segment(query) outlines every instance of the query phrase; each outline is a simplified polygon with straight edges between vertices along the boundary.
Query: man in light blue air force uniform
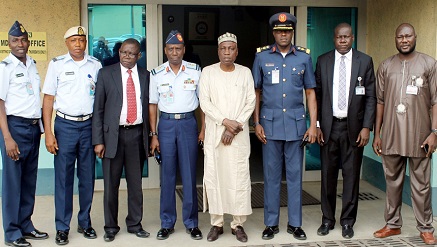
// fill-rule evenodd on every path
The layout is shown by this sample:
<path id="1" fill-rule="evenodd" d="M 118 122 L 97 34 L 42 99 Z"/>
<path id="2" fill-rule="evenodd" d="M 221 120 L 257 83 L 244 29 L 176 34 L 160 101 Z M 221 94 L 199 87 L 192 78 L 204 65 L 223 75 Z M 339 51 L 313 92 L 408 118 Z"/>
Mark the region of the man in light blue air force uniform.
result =
<path id="1" fill-rule="evenodd" d="M 302 221 L 302 183 L 303 149 L 299 146 L 306 137 L 309 143 L 314 143 L 316 139 L 316 99 L 314 90 L 316 86 L 312 63 L 309 53 L 309 49 L 292 45 L 292 40 L 297 18 L 289 13 L 278 13 L 269 18 L 275 40 L 273 45 L 258 48 L 252 70 L 256 92 L 256 105 L 254 115 L 254 124 L 256 136 L 263 144 L 264 201 L 264 222 L 266 227 L 262 234 L 262 239 L 272 239 L 279 230 L 280 188 L 283 164 L 285 163 L 286 177 L 288 193 L 288 219 L 287 232 L 293 235 L 296 239 L 305 240 L 307 234 L 301 229 Z M 311 122 L 308 131 L 303 96 L 305 90 Z M 262 93 L 262 105 L 260 103 Z"/>
<path id="2" fill-rule="evenodd" d="M 41 130 L 39 123 L 41 123 L 40 92 L 40 77 L 34 60 L 27 54 L 30 44 L 28 34 L 23 25 L 16 21 L 8 33 L 8 41 L 11 52 L 0 64 L 0 146 L 3 166 L 2 181 L 2 213 L 5 245 L 26 247 L 32 245 L 25 239 L 45 239 L 49 237 L 47 233 L 38 231 L 34 226 L 31 219 L 34 209 Z"/>
<path id="3" fill-rule="evenodd" d="M 161 185 L 160 208 L 161 229 L 157 232 L 157 239 L 162 240 L 167 239 L 174 230 L 176 219 L 176 201 L 175 197 L 176 175 L 176 170 L 179 169 L 183 186 L 183 195 L 182 216 L 186 231 L 192 239 L 199 240 L 203 238 L 202 233 L 198 227 L 198 206 L 196 184 L 196 169 L 198 153 L 198 143 L 204 139 L 204 128 L 202 123 L 202 131 L 198 135 L 198 127 L 194 113 L 199 106 L 198 93 L 198 87 L 200 72 L 199 65 L 182 60 L 185 52 L 184 40 L 180 32 L 173 30 L 167 37 L 164 50 L 168 61 L 151 71 L 149 94 L 149 113 L 151 142 L 150 146 L 152 155 L 156 151 L 161 153 L 162 160 L 161 169 Z M 157 121 L 157 109 L 161 111 L 158 125 Z"/>
<path id="4" fill-rule="evenodd" d="M 88 239 L 95 239 L 97 235 L 91 224 L 90 214 L 94 188 L 95 164 L 95 155 L 92 143 L 92 121 L 95 87 L 98 70 L 102 67 L 99 61 L 95 58 L 86 54 L 87 35 L 85 27 L 76 26 L 67 30 L 64 37 L 68 50 L 67 54 L 54 58 L 49 64 L 43 88 L 44 97 L 43 102 L 43 117 L 46 136 L 45 141 L 47 150 L 54 155 L 55 185 L 55 217 L 56 231 L 55 243 L 59 245 L 67 245 L 73 208 L 73 189 L 75 164 L 77 167 L 77 172 L 79 193 L 78 232 Z M 54 135 L 52 131 L 52 114 L 54 108 L 56 112 L 56 117 L 54 123 Z"/>

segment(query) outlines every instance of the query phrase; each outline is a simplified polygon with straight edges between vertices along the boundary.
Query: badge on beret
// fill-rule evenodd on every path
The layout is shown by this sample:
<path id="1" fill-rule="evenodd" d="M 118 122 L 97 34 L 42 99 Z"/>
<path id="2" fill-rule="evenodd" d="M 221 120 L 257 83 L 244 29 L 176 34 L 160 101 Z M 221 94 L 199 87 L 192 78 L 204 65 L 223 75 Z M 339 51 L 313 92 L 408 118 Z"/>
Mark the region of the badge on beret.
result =
<path id="1" fill-rule="evenodd" d="M 180 33 L 179 32 L 176 36 L 179 41 L 182 42 L 183 42 L 183 39 Z"/>
<path id="2" fill-rule="evenodd" d="M 284 22 L 285 22 L 287 18 L 285 14 L 280 14 L 278 18 L 279 21 L 283 23 Z"/>
<path id="3" fill-rule="evenodd" d="M 21 32 L 25 33 L 26 31 L 22 24 L 20 24 L 20 28 Z"/>
<path id="4" fill-rule="evenodd" d="M 78 29 L 77 33 L 79 34 L 77 35 L 85 35 L 85 33 L 82 27 L 79 26 Z"/>

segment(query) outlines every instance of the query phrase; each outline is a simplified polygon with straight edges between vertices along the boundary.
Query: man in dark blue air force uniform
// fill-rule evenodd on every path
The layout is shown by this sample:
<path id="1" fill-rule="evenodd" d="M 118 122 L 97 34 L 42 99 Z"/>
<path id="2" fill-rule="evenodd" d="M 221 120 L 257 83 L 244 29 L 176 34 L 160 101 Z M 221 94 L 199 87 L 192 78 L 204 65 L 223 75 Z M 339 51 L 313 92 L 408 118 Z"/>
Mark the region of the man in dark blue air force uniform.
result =
<path id="1" fill-rule="evenodd" d="M 288 194 L 288 219 L 287 232 L 293 235 L 296 239 L 305 240 L 306 235 L 302 228 L 302 205 L 301 201 L 302 183 L 303 150 L 300 146 L 302 140 L 308 138 L 308 143 L 314 143 L 316 139 L 316 101 L 314 89 L 316 85 L 309 49 L 292 45 L 292 40 L 296 21 L 296 17 L 288 13 L 277 13 L 270 18 L 269 23 L 273 30 L 273 35 L 275 39 L 275 44 L 258 48 L 252 71 L 256 90 L 256 105 L 254 115 L 254 124 L 256 136 L 263 144 L 263 168 L 265 185 L 264 190 L 264 222 L 266 227 L 262 234 L 262 239 L 272 239 L 279 230 L 280 188 L 283 164 L 285 160 L 285 165 Z M 310 118 L 310 126 L 307 131 L 305 107 L 303 100 L 303 90 L 305 90 Z M 261 94 L 262 92 L 262 104 L 260 109 Z"/>

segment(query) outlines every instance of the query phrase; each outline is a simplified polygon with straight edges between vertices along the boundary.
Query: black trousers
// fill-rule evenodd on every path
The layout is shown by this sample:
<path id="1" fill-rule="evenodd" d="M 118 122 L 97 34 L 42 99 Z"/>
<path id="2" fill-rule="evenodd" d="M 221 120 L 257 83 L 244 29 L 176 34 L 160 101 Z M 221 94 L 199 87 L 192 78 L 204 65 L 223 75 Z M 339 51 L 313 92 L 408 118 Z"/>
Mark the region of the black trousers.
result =
<path id="1" fill-rule="evenodd" d="M 128 214 L 126 218 L 127 231 L 136 231 L 142 228 L 141 224 L 143 213 L 142 175 L 142 171 L 144 166 L 145 154 L 143 143 L 143 129 L 141 124 L 134 127 L 125 128 L 120 126 L 118 140 L 117 152 L 114 159 L 104 158 L 102 163 L 104 180 L 104 207 L 105 231 L 119 232 L 120 228 L 118 224 L 119 188 L 121 176 L 124 168 L 127 185 L 128 195 Z"/>
<path id="2" fill-rule="evenodd" d="M 342 204 L 342 209 L 340 219 L 340 224 L 353 226 L 356 220 L 358 205 L 359 186 L 360 172 L 364 147 L 357 147 L 356 143 L 351 143 L 349 139 L 347 127 L 347 121 L 339 122 L 333 121 L 330 137 L 327 143 L 321 147 L 321 161 L 322 167 L 321 194 L 322 222 L 334 226 L 336 221 L 335 216 L 337 193 L 338 172 L 341 168 L 343 179 Z"/>

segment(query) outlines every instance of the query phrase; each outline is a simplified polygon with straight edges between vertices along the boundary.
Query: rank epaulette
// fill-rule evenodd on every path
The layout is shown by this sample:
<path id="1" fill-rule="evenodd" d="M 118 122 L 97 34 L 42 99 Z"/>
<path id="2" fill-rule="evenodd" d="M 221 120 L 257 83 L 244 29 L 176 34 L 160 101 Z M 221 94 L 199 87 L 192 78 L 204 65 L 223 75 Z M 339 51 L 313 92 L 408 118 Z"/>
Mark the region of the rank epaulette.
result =
<path id="1" fill-rule="evenodd" d="M 258 47 L 256 50 L 257 53 L 267 50 L 271 49 L 270 48 L 270 45 L 269 45 L 262 47 Z"/>
<path id="2" fill-rule="evenodd" d="M 304 53 L 310 54 L 310 49 L 304 47 L 298 46 L 296 46 L 296 49 L 301 52 L 306 52 Z"/>
<path id="3" fill-rule="evenodd" d="M 61 55 L 63 56 L 59 56 L 52 59 L 53 62 L 55 62 L 65 59 L 65 55 Z"/>
<path id="4" fill-rule="evenodd" d="M 187 68 L 197 70 L 199 71 L 200 70 L 200 66 L 198 64 L 194 63 L 187 63 L 186 66 Z"/>
<path id="5" fill-rule="evenodd" d="M 10 61 L 7 59 L 6 59 L 2 61 L 1 60 L 0 64 L 8 65 L 11 61 Z"/>
<path id="6" fill-rule="evenodd" d="M 91 59 L 97 61 L 98 62 L 102 62 L 100 60 L 95 57 L 91 56 L 90 57 Z"/>
<path id="7" fill-rule="evenodd" d="M 165 70 L 165 66 L 163 65 L 161 65 L 156 68 L 151 70 L 151 74 L 154 75 L 155 75 Z"/>

